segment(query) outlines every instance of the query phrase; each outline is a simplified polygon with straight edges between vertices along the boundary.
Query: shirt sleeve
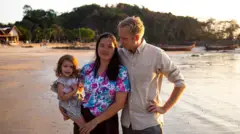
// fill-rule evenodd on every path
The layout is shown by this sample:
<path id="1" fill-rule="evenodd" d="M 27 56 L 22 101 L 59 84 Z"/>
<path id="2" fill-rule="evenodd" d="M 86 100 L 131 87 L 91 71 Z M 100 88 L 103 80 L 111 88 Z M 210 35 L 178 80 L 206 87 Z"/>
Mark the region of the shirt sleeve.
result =
<path id="1" fill-rule="evenodd" d="M 65 85 L 66 82 L 65 82 L 63 78 L 59 78 L 55 81 L 58 83 L 62 83 L 61 84 Z"/>
<path id="2" fill-rule="evenodd" d="M 55 80 L 50 87 L 52 88 L 50 88 L 51 90 L 52 91 L 56 93 L 58 93 L 57 84 L 58 84 L 57 80 Z"/>
<path id="3" fill-rule="evenodd" d="M 64 79 L 62 78 L 57 78 L 59 79 L 55 80 L 51 86 L 51 90 L 56 93 L 58 93 L 58 83 L 60 83 L 64 85 L 65 85 Z"/>
<path id="4" fill-rule="evenodd" d="M 157 58 L 157 62 L 158 62 L 157 66 L 160 72 L 161 72 L 167 77 L 170 82 L 174 83 L 175 87 L 181 87 L 185 86 L 184 78 L 181 72 L 180 73 L 180 69 L 172 62 L 170 58 L 165 51 L 161 50 L 160 49 L 159 54 Z"/>
<path id="5" fill-rule="evenodd" d="M 120 69 L 118 77 L 116 81 L 116 91 L 119 92 L 129 92 L 130 90 L 130 83 L 129 81 L 127 69 L 125 67 L 121 66 Z"/>

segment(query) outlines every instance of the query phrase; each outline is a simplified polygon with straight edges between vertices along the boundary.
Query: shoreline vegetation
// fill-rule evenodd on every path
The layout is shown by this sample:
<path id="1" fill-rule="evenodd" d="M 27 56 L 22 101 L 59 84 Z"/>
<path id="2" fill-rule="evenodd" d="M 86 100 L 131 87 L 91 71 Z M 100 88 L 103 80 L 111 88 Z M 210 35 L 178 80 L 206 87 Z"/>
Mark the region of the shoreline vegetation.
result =
<path id="1" fill-rule="evenodd" d="M 34 9 L 29 5 L 25 5 L 23 8 L 23 17 L 21 21 L 18 21 L 13 24 L 4 24 L 0 23 L 0 27 L 7 27 L 16 26 L 20 35 L 19 40 L 25 43 L 27 42 L 34 43 L 39 43 L 46 41 L 50 43 L 57 42 L 75 42 L 75 41 L 88 43 L 96 41 L 98 35 L 104 32 L 111 32 L 117 36 L 117 31 L 116 27 L 120 20 L 121 20 L 128 16 L 139 16 L 143 21 L 146 27 L 146 31 L 144 37 L 149 43 L 156 45 L 162 44 L 175 45 L 179 45 L 185 42 L 196 42 L 196 46 L 203 46 L 206 44 L 217 44 L 222 45 L 235 44 L 239 44 L 240 39 L 240 35 L 239 31 L 240 27 L 236 20 L 218 21 L 213 18 L 211 18 L 204 22 L 200 21 L 196 18 L 187 16 L 177 16 L 171 13 L 164 13 L 151 11 L 147 8 L 121 3 L 114 5 L 106 5 L 102 7 L 96 4 L 91 4 L 73 8 L 72 11 L 59 14 L 53 10 Z"/>

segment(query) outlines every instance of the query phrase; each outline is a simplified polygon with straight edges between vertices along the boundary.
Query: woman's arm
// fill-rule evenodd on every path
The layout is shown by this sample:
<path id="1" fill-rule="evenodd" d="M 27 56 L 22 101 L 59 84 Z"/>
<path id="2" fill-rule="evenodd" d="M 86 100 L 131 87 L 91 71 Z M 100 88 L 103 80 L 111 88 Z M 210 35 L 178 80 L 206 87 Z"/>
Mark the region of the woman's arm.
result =
<path id="1" fill-rule="evenodd" d="M 116 81 L 116 94 L 114 103 L 109 106 L 102 114 L 96 117 L 92 120 L 84 125 L 82 129 L 81 127 L 80 134 L 83 134 L 90 133 L 97 125 L 98 124 L 110 118 L 116 114 L 117 114 L 118 111 L 123 108 L 127 99 L 127 95 L 130 90 L 130 85 L 128 77 L 127 69 L 125 67 L 121 66 L 120 71 L 118 77 Z"/>
<path id="2" fill-rule="evenodd" d="M 94 122 L 98 124 L 112 117 L 113 116 L 120 110 L 124 107 L 126 100 L 127 96 L 127 92 L 117 92 L 116 94 L 116 98 L 114 103 L 112 105 L 111 104 L 109 108 L 100 115 L 92 120 L 92 122 Z"/>
<path id="3" fill-rule="evenodd" d="M 58 83 L 58 95 L 60 99 L 60 100 L 64 101 L 68 100 L 73 96 L 76 94 L 77 90 L 77 88 L 73 88 L 74 90 L 68 93 L 64 94 L 63 89 L 64 88 L 62 84 L 60 83 Z"/>
<path id="4" fill-rule="evenodd" d="M 116 114 L 120 110 L 124 107 L 127 96 L 127 92 L 117 92 L 116 95 L 115 101 L 112 105 L 111 104 L 109 108 L 100 115 L 95 118 L 89 122 L 81 129 L 80 134 L 86 134 L 91 132 L 89 131 L 91 131 L 100 123 L 110 118 Z"/>
<path id="5" fill-rule="evenodd" d="M 93 122 L 96 122 L 98 124 L 108 119 L 114 115 L 121 109 L 123 108 L 127 99 L 127 95 L 130 90 L 130 86 L 128 76 L 127 69 L 125 67 L 121 67 L 119 73 L 118 77 L 116 81 L 116 93 L 115 102 L 105 111 L 99 116 L 94 119 Z"/>

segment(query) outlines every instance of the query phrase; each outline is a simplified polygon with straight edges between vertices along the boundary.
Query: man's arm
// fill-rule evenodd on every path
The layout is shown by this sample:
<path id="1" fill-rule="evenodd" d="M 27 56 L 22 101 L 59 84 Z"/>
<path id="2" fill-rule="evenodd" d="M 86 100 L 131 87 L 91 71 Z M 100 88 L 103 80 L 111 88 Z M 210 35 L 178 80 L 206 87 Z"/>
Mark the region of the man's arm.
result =
<path id="1" fill-rule="evenodd" d="M 175 87 L 170 97 L 163 106 L 160 106 L 155 102 L 153 100 L 148 108 L 148 111 L 151 112 L 157 112 L 163 114 L 170 110 L 175 104 L 178 101 L 182 94 L 185 88 L 186 87 Z"/>
<path id="2" fill-rule="evenodd" d="M 169 99 L 168 99 L 163 107 L 163 109 L 166 113 L 170 108 L 174 107 L 173 106 L 179 99 L 181 97 L 184 90 L 186 86 L 185 85 L 182 87 L 174 87 L 174 89 Z"/>
<path id="3" fill-rule="evenodd" d="M 176 103 L 182 95 L 183 92 L 186 87 L 185 82 L 184 84 L 184 79 L 179 69 L 174 64 L 170 59 L 168 55 L 163 51 L 161 51 L 160 56 L 159 54 L 157 59 L 158 59 L 157 64 L 159 71 L 165 75 L 168 79 L 171 82 L 175 85 L 170 97 L 169 98 L 163 106 L 160 106 L 155 102 L 153 100 L 148 108 L 149 113 L 150 112 L 158 112 L 162 114 L 163 114 L 170 110 Z"/>

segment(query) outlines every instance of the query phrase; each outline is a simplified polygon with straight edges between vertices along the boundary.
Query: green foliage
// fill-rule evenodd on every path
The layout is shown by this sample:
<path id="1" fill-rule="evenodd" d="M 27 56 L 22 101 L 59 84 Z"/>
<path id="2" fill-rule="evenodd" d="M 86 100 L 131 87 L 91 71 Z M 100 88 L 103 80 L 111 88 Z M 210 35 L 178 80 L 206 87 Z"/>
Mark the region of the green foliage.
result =
<path id="1" fill-rule="evenodd" d="M 139 7 L 136 5 L 132 5 L 121 3 L 114 5 L 107 5 L 104 7 L 94 4 L 74 8 L 71 12 L 63 13 L 57 17 L 57 13 L 53 10 L 32 9 L 29 5 L 25 5 L 23 8 L 24 15 L 22 21 L 15 23 L 19 28 L 23 35 L 21 35 L 21 39 L 29 39 L 35 42 L 39 42 L 43 39 L 48 39 L 51 41 L 75 41 L 73 40 L 89 41 L 103 32 L 111 32 L 117 36 L 117 24 L 123 19 L 128 16 L 139 16 L 143 21 L 146 28 L 144 37 L 146 38 L 148 42 L 156 44 L 162 43 L 190 41 L 207 40 L 211 40 L 232 39 L 239 38 L 238 30 L 240 26 L 234 21 L 222 21 L 218 22 L 214 19 L 210 19 L 205 22 L 201 22 L 194 18 L 190 17 L 176 16 L 170 13 L 166 13 L 154 12 L 144 7 Z M 30 32 L 26 32 L 27 29 Z"/>
<path id="2" fill-rule="evenodd" d="M 81 37 L 80 35 L 81 39 L 86 40 L 90 40 L 94 38 L 95 34 L 96 33 L 92 30 L 88 28 L 80 28 Z"/>
<path id="3" fill-rule="evenodd" d="M 17 28 L 20 33 L 20 40 L 25 41 L 30 40 L 31 36 L 31 34 L 29 30 L 21 26 L 17 26 Z"/>
<path id="4" fill-rule="evenodd" d="M 75 37 L 76 38 L 82 41 L 88 41 L 94 38 L 95 36 L 95 32 L 92 30 L 88 28 L 77 28 L 79 29 L 75 29 L 74 28 L 73 33 Z"/>

